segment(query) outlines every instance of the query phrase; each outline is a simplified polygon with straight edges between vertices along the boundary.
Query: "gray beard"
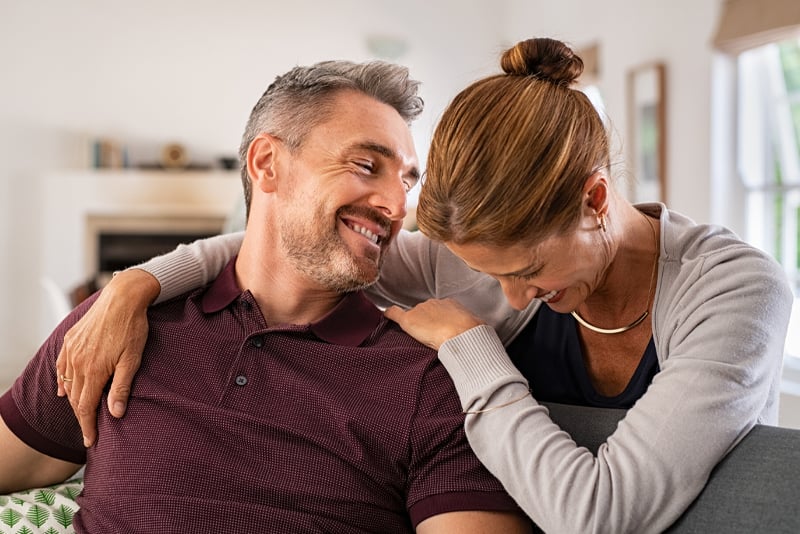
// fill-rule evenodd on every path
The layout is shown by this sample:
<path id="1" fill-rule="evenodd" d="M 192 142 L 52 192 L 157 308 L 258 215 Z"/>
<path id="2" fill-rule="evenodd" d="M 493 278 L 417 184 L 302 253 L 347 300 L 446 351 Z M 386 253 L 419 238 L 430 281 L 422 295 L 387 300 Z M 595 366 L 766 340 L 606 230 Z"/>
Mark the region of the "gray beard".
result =
<path id="1" fill-rule="evenodd" d="M 295 222 L 283 221 L 281 225 L 281 242 L 289 260 L 298 271 L 304 273 L 317 283 L 328 289 L 341 293 L 351 292 L 369 287 L 377 281 L 383 259 L 383 254 L 374 259 L 355 257 L 334 227 L 322 234 L 318 231 L 322 224 L 300 227 Z M 315 221 L 321 221 L 322 217 L 316 217 Z"/>

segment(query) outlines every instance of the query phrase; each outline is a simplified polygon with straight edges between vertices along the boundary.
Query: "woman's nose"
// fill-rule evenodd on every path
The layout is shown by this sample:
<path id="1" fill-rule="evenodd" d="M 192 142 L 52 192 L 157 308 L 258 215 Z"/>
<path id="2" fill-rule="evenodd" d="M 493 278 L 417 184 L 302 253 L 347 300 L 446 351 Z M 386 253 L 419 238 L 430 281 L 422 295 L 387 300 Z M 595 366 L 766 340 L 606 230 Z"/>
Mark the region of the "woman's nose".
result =
<path id="1" fill-rule="evenodd" d="M 501 280 L 500 283 L 505 296 L 510 305 L 517 310 L 524 310 L 536 295 L 538 290 L 534 287 L 523 283 L 519 281 L 505 280 Z"/>

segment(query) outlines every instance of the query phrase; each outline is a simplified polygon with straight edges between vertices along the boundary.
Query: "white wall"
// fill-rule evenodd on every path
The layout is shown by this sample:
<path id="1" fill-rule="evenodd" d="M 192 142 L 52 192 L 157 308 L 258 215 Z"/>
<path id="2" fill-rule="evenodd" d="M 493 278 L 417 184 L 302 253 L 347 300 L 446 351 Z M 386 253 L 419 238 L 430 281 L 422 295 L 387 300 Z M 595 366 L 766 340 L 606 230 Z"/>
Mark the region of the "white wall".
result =
<path id="1" fill-rule="evenodd" d="M 627 133 L 626 78 L 630 69 L 654 61 L 664 61 L 667 67 L 667 132 L 668 200 L 670 207 L 701 221 L 708 221 L 710 210 L 709 170 L 710 124 L 709 100 L 712 53 L 710 45 L 720 4 L 719 0 L 676 0 L 669 2 L 658 0 L 605 0 L 598 2 L 583 0 L 509 0 L 507 12 L 509 17 L 507 27 L 510 40 L 515 41 L 532 36 L 548 36 L 558 38 L 578 47 L 600 43 L 600 84 L 607 112 L 618 135 L 622 138 Z"/>
<path id="2" fill-rule="evenodd" d="M 196 159 L 203 160 L 235 152 L 250 109 L 272 79 L 295 65 L 336 58 L 363 60 L 373 57 L 366 46 L 367 35 L 384 34 L 406 40 L 408 51 L 398 59 L 409 66 L 414 76 L 424 82 L 422 93 L 428 107 L 414 129 L 420 157 L 424 159 L 432 126 L 447 101 L 469 81 L 485 73 L 480 69 L 495 55 L 503 15 L 494 2 L 439 1 L 429 6 L 425 0 L 346 0 L 337 2 L 252 0 L 211 1 L 207 0 L 145 0 L 125 3 L 94 0 L 23 2 L 0 0 L 0 193 L 0 244 L 4 258 L 0 267 L 0 294 L 3 304 L 0 314 L 0 385 L 10 383 L 41 342 L 35 318 L 40 313 L 39 266 L 41 256 L 36 246 L 43 234 L 64 231 L 58 226 L 43 228 L 38 202 L 43 175 L 87 166 L 89 159 L 88 142 L 103 135 L 151 149 L 172 140 L 185 144 Z M 81 279 L 63 283 L 65 291 Z"/>

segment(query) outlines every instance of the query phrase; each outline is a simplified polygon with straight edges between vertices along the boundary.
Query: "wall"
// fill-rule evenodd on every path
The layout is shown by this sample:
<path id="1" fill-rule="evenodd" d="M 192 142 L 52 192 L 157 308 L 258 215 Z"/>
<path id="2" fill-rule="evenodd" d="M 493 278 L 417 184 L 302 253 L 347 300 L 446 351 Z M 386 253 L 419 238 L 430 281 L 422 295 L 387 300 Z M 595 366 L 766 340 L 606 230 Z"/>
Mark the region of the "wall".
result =
<path id="1" fill-rule="evenodd" d="M 624 150 L 624 136 L 627 130 L 626 77 L 630 69 L 657 60 L 667 64 L 667 160 L 669 185 L 668 196 L 670 207 L 701 221 L 709 221 L 711 191 L 709 185 L 710 116 L 709 107 L 712 53 L 710 46 L 720 5 L 720 0 L 677 0 L 670 2 L 654 0 L 604 0 L 600 3 L 581 0 L 562 0 L 558 2 L 543 0 L 509 0 L 507 34 L 514 41 L 532 36 L 550 36 L 564 40 L 578 47 L 600 42 L 600 85 L 607 112 L 622 144 L 617 149 Z M 622 178 L 628 170 L 621 165 L 615 169 Z"/>
<path id="2" fill-rule="evenodd" d="M 194 158 L 201 160 L 235 152 L 249 111 L 273 77 L 294 66 L 332 58 L 363 60 L 375 57 L 366 46 L 367 35 L 386 35 L 404 40 L 409 48 L 400 58 L 423 83 L 422 94 L 428 107 L 413 129 L 420 157 L 424 160 L 431 129 L 440 111 L 457 90 L 476 77 L 496 52 L 503 12 L 492 2 L 439 1 L 430 6 L 423 0 L 346 0 L 337 2 L 249 0 L 231 0 L 223 3 L 207 0 L 146 0 L 132 3 L 82 0 L 66 3 L 54 0 L 32 3 L 0 0 L 0 63 L 3 67 L 0 101 L 0 239 L 4 258 L 0 267 L 0 340 L 0 385 L 10 383 L 41 342 L 35 318 L 41 313 L 39 282 L 42 234 L 57 235 L 65 230 L 57 225 L 43 226 L 40 201 L 43 176 L 88 166 L 90 141 L 99 136 L 113 137 L 140 147 L 140 153 L 174 140 L 185 144 Z M 82 280 L 61 280 L 64 291 Z"/>

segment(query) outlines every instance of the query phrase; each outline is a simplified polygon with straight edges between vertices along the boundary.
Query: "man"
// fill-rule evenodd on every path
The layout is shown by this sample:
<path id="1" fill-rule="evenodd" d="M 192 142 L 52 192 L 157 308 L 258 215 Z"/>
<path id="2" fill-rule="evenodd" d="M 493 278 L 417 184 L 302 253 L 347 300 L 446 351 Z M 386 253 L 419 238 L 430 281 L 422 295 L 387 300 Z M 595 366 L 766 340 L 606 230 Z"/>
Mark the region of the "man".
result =
<path id="1" fill-rule="evenodd" d="M 51 336 L 9 393 L 0 398 L 0 493 L 62 481 L 85 462 L 87 467 L 75 525 L 77 532 L 409 532 L 525 532 L 529 525 L 499 484 L 478 462 L 464 436 L 459 402 L 452 383 L 433 352 L 412 340 L 367 300 L 360 290 L 377 280 L 382 257 L 403 222 L 407 192 L 418 179 L 417 161 L 408 123 L 420 113 L 422 104 L 404 68 L 384 63 L 325 62 L 309 67 L 297 67 L 274 81 L 253 109 L 241 146 L 242 175 L 249 221 L 239 254 L 210 286 L 153 307 L 149 313 L 150 330 L 141 369 L 134 382 L 125 418 L 116 420 L 106 408 L 97 416 L 98 440 L 88 451 L 67 398 L 56 396 L 55 360 L 67 331 L 95 299 L 86 300 Z"/>

